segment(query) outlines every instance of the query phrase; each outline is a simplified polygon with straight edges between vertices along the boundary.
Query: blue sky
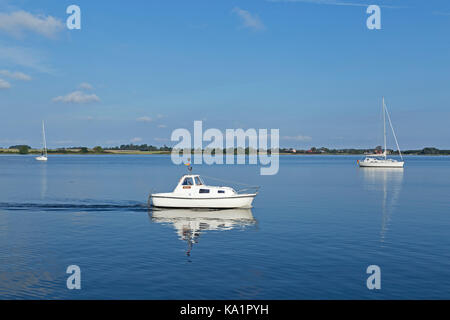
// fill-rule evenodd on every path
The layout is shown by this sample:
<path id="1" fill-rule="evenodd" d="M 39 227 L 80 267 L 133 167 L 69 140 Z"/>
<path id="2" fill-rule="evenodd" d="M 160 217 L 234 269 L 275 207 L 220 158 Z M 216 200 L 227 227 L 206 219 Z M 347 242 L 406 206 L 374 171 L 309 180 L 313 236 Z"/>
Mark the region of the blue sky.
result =
<path id="1" fill-rule="evenodd" d="M 194 120 L 204 120 L 204 128 L 280 128 L 281 146 L 302 148 L 317 147 L 372 147 L 382 143 L 381 96 L 385 96 L 400 144 L 403 149 L 431 146 L 450 149 L 450 58 L 450 1 L 387 0 L 370 2 L 354 0 L 230 1 L 22 1 L 0 1 L 0 148 L 23 143 L 38 147 L 41 143 L 40 128 L 42 118 L 46 121 L 49 147 L 136 144 L 171 145 L 170 134 L 176 128 L 192 129 Z M 368 3 L 381 6 L 381 30 L 368 30 L 366 25 Z M 71 3 L 81 7 L 81 30 L 68 30 L 66 9 Z M 389 147 L 394 147 L 394 141 L 390 139 Z"/>

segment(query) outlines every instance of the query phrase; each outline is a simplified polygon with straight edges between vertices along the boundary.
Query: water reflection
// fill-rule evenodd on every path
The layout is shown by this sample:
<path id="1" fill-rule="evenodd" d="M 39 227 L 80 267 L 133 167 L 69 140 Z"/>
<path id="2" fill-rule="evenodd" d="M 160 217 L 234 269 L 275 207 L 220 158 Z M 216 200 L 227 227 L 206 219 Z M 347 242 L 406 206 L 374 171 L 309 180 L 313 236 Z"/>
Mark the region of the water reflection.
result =
<path id="1" fill-rule="evenodd" d="M 152 222 L 161 223 L 169 223 L 173 225 L 178 235 L 180 240 L 187 242 L 188 246 L 186 253 L 189 257 L 195 243 L 197 243 L 201 233 L 206 231 L 215 230 L 222 231 L 237 228 L 244 228 L 248 226 L 256 224 L 256 221 L 252 214 L 251 209 L 225 209 L 221 210 L 195 209 L 162 209 L 152 208 L 149 212 L 149 217 Z"/>
<path id="2" fill-rule="evenodd" d="M 362 170 L 365 183 L 365 187 L 370 191 L 382 191 L 382 197 L 381 205 L 382 213 L 382 218 L 380 236 L 380 241 L 384 242 L 392 214 L 396 207 L 402 187 L 402 183 L 404 171 L 403 168 L 365 168 Z"/>
<path id="3" fill-rule="evenodd" d="M 47 164 L 45 163 L 39 163 L 41 166 L 41 199 L 45 199 L 47 192 Z M 39 162 L 41 162 L 40 160 Z"/>

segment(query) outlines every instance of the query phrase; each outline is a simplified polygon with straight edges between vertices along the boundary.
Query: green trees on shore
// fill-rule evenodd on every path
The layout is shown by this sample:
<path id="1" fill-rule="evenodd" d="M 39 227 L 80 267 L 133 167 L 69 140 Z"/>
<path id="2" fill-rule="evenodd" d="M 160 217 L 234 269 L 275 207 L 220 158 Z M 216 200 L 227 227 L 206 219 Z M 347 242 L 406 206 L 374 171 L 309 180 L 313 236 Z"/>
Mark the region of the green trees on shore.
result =
<path id="1" fill-rule="evenodd" d="M 48 154 L 106 154 L 151 152 L 160 153 L 169 153 L 173 151 L 171 147 L 166 146 L 158 147 L 146 144 L 138 145 L 129 144 L 118 147 L 106 147 L 96 146 L 92 148 L 84 147 L 56 148 L 48 150 Z M 382 148 L 378 146 L 374 149 L 356 149 L 352 148 L 346 149 L 330 149 L 323 147 L 319 148 L 313 147 L 307 150 L 288 148 L 280 148 L 278 153 L 295 154 L 321 154 L 340 155 L 344 154 L 351 155 L 361 155 L 382 152 Z M 420 150 L 403 150 L 401 154 L 410 155 L 450 155 L 450 150 L 443 150 L 433 147 L 426 147 Z M 0 149 L 0 153 L 38 154 L 41 150 L 33 149 L 27 145 L 15 145 L 5 149 Z M 213 154 L 219 153 L 221 149 L 207 150 L 199 150 L 190 149 L 191 153 L 201 152 L 201 151 Z M 248 147 L 239 151 L 249 155 L 251 150 L 257 152 L 265 150 L 252 150 Z M 398 151 L 388 149 L 388 154 L 398 155 Z M 234 147 L 234 154 L 237 154 L 238 149 Z M 223 148 L 222 153 L 225 154 L 227 150 Z M 274 151 L 268 150 L 269 154 Z"/>
<path id="2" fill-rule="evenodd" d="M 18 151 L 19 149 L 19 154 L 28 154 L 29 152 L 30 147 L 25 145 L 21 145 L 20 147 L 19 145 Z"/>

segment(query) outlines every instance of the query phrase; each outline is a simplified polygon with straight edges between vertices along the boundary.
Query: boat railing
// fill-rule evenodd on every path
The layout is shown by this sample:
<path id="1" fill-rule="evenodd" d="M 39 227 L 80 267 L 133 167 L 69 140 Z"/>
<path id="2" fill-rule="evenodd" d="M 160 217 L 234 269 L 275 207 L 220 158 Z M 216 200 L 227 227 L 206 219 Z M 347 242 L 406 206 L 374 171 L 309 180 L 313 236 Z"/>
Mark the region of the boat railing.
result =
<path id="1" fill-rule="evenodd" d="M 250 193 L 257 193 L 259 191 L 260 187 L 258 186 L 249 186 L 247 187 L 242 189 L 236 190 L 236 193 L 239 194 L 249 193 L 250 190 Z"/>

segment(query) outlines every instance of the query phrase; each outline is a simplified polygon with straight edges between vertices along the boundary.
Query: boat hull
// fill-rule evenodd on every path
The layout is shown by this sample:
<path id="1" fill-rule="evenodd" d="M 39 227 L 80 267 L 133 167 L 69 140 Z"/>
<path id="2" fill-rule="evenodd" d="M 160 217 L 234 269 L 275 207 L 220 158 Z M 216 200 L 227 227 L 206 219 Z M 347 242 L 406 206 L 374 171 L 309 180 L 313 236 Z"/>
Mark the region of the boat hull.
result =
<path id="1" fill-rule="evenodd" d="M 36 160 L 41 161 L 47 161 L 48 159 L 48 158 L 44 156 L 43 156 L 36 157 Z"/>
<path id="2" fill-rule="evenodd" d="M 253 200 L 256 194 L 246 194 L 227 197 L 217 198 L 208 198 L 206 197 L 202 198 L 184 197 L 167 195 L 160 195 L 156 194 L 151 196 L 151 200 L 154 207 L 172 208 L 209 208 L 220 209 L 243 208 L 251 208 Z"/>
<path id="3" fill-rule="evenodd" d="M 359 162 L 359 167 L 363 167 L 380 168 L 403 168 L 404 166 L 404 162 L 402 161 L 397 161 L 381 162 L 383 161 L 375 162 L 366 162 L 363 161 Z"/>

